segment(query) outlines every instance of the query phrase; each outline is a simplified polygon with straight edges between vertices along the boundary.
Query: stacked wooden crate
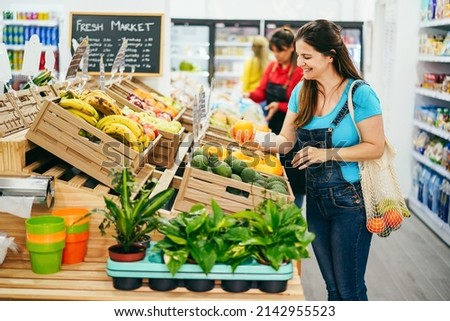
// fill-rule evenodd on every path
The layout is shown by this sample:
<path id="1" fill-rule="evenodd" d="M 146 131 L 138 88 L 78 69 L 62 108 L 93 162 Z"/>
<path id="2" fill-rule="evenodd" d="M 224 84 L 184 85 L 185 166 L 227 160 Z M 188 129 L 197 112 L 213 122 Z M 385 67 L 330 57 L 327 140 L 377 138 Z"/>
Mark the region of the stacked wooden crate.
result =
<path id="1" fill-rule="evenodd" d="M 154 148 L 152 152 L 149 156 L 149 163 L 166 168 L 170 168 L 174 163 L 176 154 L 182 139 L 182 135 L 186 128 L 182 127 L 179 132 L 173 133 L 162 130 L 157 130 L 161 134 L 161 138 Z M 136 78 L 132 78 L 131 80 L 126 79 L 121 81 L 120 83 L 113 83 L 106 89 L 106 93 L 110 96 L 115 99 L 120 106 L 126 106 L 135 111 L 140 112 L 144 110 L 128 100 L 129 95 L 132 95 L 135 89 L 139 89 L 149 93 L 153 92 L 162 95 Z M 182 116 L 185 110 L 183 108 L 173 120 L 179 120 Z"/>

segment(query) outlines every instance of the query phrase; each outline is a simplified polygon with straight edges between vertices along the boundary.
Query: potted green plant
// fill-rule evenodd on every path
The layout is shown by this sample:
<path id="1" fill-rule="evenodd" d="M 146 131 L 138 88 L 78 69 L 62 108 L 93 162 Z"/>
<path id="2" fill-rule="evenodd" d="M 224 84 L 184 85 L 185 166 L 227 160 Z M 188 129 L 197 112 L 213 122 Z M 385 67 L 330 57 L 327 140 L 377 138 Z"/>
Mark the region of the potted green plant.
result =
<path id="1" fill-rule="evenodd" d="M 125 167 L 120 171 L 113 172 L 113 187 L 118 196 L 118 201 L 105 196 L 104 199 L 106 208 L 96 209 L 93 211 L 105 215 L 99 226 L 102 235 L 105 235 L 107 230 L 113 226 L 115 234 L 112 236 L 116 239 L 117 243 L 109 248 L 109 254 L 111 259 L 116 260 L 133 261 L 142 259 L 145 255 L 146 247 L 138 243 L 146 240 L 148 234 L 157 228 L 159 220 L 157 211 L 163 207 L 171 198 L 174 193 L 174 188 L 169 188 L 160 192 L 151 198 L 150 195 L 156 183 L 152 181 L 139 191 L 136 191 L 136 178 L 129 168 Z M 123 259 L 122 254 L 132 257 Z"/>
<path id="2" fill-rule="evenodd" d="M 225 214 L 218 204 L 213 199 L 211 205 L 213 213 L 209 213 L 205 206 L 201 204 L 194 205 L 189 212 L 183 212 L 179 214 L 174 218 L 170 220 L 162 219 L 158 229 L 163 234 L 164 238 L 156 243 L 155 250 L 162 252 L 165 263 L 172 275 L 175 275 L 184 264 L 189 263 L 197 264 L 205 274 L 209 273 L 216 263 L 225 263 L 231 265 L 234 269 L 242 262 L 251 257 L 245 250 L 244 246 L 240 244 L 242 239 L 247 239 L 249 236 L 248 229 L 239 225 L 238 221 L 230 216 Z M 214 286 L 214 280 L 187 280 L 186 287 L 191 290 L 196 291 L 205 291 L 209 288 Z"/>
<path id="3" fill-rule="evenodd" d="M 250 237 L 242 241 L 242 245 L 246 246 L 247 251 L 251 253 L 252 257 L 260 263 L 270 265 L 277 271 L 282 265 L 291 261 L 310 257 L 307 247 L 314 239 L 315 235 L 308 231 L 306 221 L 302 214 L 300 209 L 293 203 L 286 203 L 283 199 L 278 200 L 266 199 L 252 211 L 248 210 L 232 214 L 230 215 L 237 219 L 242 219 L 250 231 Z M 273 293 L 281 292 L 285 290 L 287 286 L 287 282 L 283 281 L 262 281 L 258 283 L 258 287 L 261 291 Z"/>

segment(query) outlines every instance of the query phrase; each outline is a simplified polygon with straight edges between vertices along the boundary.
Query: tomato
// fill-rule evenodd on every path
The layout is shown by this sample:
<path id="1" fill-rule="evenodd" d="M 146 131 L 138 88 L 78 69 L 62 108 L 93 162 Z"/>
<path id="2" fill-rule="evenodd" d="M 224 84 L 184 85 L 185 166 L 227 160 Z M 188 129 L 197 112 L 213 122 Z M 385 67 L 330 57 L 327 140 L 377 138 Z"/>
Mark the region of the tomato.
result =
<path id="1" fill-rule="evenodd" d="M 385 222 L 382 218 L 376 217 L 372 217 L 374 218 L 370 218 L 367 222 L 367 228 L 370 232 L 375 234 L 383 232 L 386 226 Z"/>
<path id="2" fill-rule="evenodd" d="M 398 228 L 401 224 L 403 220 L 403 216 L 401 212 L 391 209 L 393 210 L 390 210 L 386 211 L 383 217 L 384 221 L 388 227 L 392 228 L 393 229 Z"/>

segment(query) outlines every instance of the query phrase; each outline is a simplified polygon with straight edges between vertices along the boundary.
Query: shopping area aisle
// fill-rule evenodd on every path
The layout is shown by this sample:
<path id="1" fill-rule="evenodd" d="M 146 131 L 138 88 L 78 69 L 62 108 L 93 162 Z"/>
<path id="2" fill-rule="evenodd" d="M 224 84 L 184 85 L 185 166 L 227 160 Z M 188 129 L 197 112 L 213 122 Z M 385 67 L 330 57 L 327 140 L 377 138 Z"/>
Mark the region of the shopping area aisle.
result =
<path id="1" fill-rule="evenodd" d="M 392 234 L 387 238 L 373 237 L 372 246 L 366 277 L 369 300 L 376 301 L 450 301 L 450 248 L 417 217 L 413 215 L 406 220 L 400 230 Z M 307 301 L 327 300 L 327 296 L 324 284 L 313 251 L 310 251 L 312 258 L 302 261 L 302 284 Z"/>

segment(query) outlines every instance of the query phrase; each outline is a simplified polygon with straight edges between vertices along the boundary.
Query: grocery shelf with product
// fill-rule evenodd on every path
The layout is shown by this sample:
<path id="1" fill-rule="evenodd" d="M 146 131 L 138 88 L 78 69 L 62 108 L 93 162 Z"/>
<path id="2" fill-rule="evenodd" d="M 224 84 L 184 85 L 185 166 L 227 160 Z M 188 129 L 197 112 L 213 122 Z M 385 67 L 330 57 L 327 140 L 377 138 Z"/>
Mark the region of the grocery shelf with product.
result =
<path id="1" fill-rule="evenodd" d="M 418 61 L 419 83 L 415 91 L 416 97 L 414 116 L 414 134 L 413 141 L 414 149 L 412 153 L 413 163 L 413 183 L 409 198 L 409 206 L 426 224 L 448 244 L 450 244 L 449 206 L 450 200 L 450 69 L 450 52 L 447 47 L 450 39 L 450 19 L 436 18 L 421 21 L 419 33 L 420 39 Z"/>
<path id="2" fill-rule="evenodd" d="M 39 70 L 43 70 L 45 63 L 45 50 L 50 49 L 55 55 L 55 63 L 54 70 L 59 71 L 58 51 L 59 37 L 59 19 L 53 12 L 4 12 L 0 20 L 0 42 L 5 43 L 7 49 L 13 76 L 13 84 L 17 90 L 29 79 L 21 75 L 25 45 L 32 35 L 37 35 L 42 45 L 42 51 Z"/>

